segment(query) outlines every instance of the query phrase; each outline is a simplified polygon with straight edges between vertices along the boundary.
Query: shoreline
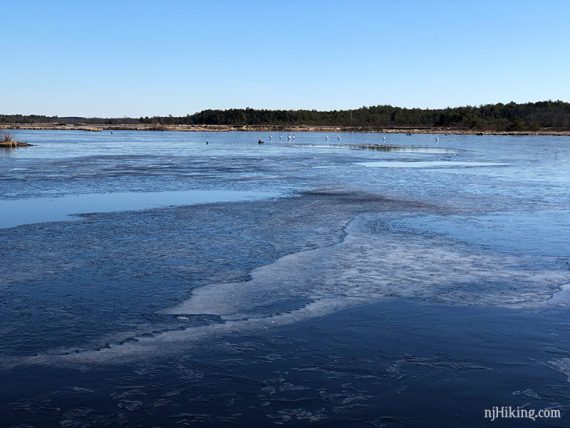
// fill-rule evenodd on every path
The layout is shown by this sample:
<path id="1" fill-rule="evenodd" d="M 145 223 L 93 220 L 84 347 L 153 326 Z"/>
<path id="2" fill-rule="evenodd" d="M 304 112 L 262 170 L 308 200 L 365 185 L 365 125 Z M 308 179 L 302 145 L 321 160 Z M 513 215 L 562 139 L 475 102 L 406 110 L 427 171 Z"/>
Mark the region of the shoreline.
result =
<path id="1" fill-rule="evenodd" d="M 231 125 L 158 125 L 136 124 L 103 124 L 99 125 L 79 124 L 59 124 L 41 123 L 33 124 L 11 123 L 4 123 L 0 125 L 0 130 L 50 130 L 95 132 L 128 130 L 133 131 L 167 131 L 190 132 L 229 132 L 233 131 L 254 132 L 350 132 L 397 134 L 416 134 L 481 135 L 540 136 L 570 136 L 570 131 L 547 130 L 525 131 L 472 130 L 449 128 L 427 128 L 407 127 L 395 128 L 361 127 L 297 125 L 290 126 L 282 125 L 245 125 L 241 126 Z"/>

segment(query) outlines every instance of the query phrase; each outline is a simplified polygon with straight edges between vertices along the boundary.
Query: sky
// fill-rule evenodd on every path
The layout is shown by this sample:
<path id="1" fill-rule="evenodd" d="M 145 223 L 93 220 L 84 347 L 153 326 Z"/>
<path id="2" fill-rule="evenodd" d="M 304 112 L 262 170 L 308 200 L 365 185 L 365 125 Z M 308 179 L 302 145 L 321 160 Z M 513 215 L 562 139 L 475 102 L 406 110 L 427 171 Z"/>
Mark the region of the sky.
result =
<path id="1" fill-rule="evenodd" d="M 187 115 L 203 109 L 230 108 L 307 109 L 332 110 L 384 104 L 407 107 L 433 108 L 503 102 L 525 102 L 551 99 L 570 101 L 570 1 L 564 0 L 206 0 L 104 0 L 90 1 L 0 0 L 0 114 L 40 114 L 65 116 L 132 117 L 162 115 Z"/>

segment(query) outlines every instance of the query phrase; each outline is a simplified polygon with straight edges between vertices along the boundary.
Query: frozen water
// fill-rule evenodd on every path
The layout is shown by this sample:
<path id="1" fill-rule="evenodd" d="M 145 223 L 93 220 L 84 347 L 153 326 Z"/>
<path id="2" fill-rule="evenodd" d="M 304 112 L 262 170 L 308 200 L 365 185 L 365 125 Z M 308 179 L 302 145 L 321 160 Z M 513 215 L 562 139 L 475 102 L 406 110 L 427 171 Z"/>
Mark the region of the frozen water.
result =
<path id="1" fill-rule="evenodd" d="M 509 255 L 486 251 L 474 251 L 468 247 L 440 238 L 402 236 L 380 228 L 376 216 L 368 214 L 360 216 L 345 226 L 343 240 L 330 246 L 287 255 L 270 264 L 254 269 L 249 280 L 244 282 L 216 283 L 197 288 L 185 302 L 159 312 L 178 316 L 203 315 L 222 317 L 222 323 L 163 330 L 154 334 L 126 334 L 117 342 L 107 342 L 103 348 L 80 350 L 67 350 L 14 361 L 10 359 L 5 364 L 34 363 L 67 363 L 124 362 L 135 357 L 166 352 L 165 344 L 187 344 L 224 334 L 241 334 L 327 314 L 335 310 L 387 298 L 403 298 L 463 305 L 489 305 L 510 308 L 539 308 L 554 304 L 564 306 L 568 304 L 560 292 L 570 281 L 570 274 L 566 268 L 554 269 L 548 258 Z"/>
<path id="2" fill-rule="evenodd" d="M 295 424 L 315 420 L 328 424 L 375 425 L 454 426 L 458 419 L 441 411 L 461 403 L 466 415 L 479 415 L 484 406 L 510 396 L 520 406 L 532 399 L 537 408 L 568 403 L 568 324 L 569 286 L 570 138 L 545 137 L 441 136 L 437 144 L 430 135 L 389 135 L 390 147 L 375 134 L 345 134 L 341 144 L 327 144 L 323 133 L 298 133 L 294 145 L 274 140 L 260 146 L 264 133 L 21 132 L 17 137 L 35 145 L 25 150 L 0 154 L 0 252 L 0 328 L 3 383 L 0 410 L 9 425 L 42 424 L 48 414 L 54 425 L 154 424 L 267 425 L 271 423 Z M 409 402 L 418 403 L 418 420 L 408 417 Z"/>
<path id="3" fill-rule="evenodd" d="M 367 167 L 384 168 L 449 168 L 472 167 L 482 167 L 505 166 L 509 165 L 505 163 L 481 162 L 448 161 L 411 161 L 407 162 L 399 161 L 374 161 L 370 162 L 361 162 L 356 164 Z"/>

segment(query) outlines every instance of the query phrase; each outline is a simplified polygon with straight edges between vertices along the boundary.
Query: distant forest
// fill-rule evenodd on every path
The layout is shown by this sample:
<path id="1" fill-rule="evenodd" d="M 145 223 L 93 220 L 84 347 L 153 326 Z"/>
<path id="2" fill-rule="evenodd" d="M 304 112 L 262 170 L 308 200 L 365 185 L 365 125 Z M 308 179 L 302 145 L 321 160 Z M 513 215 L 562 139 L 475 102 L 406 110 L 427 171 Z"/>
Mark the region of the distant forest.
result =
<path id="1" fill-rule="evenodd" d="M 112 125 L 127 124 L 179 125 L 284 126 L 332 126 L 364 128 L 440 128 L 507 131 L 530 131 L 544 129 L 566 131 L 570 131 L 570 103 L 559 101 L 544 101 L 542 102 L 518 104 L 513 102 L 506 104 L 495 104 L 437 109 L 402 108 L 385 105 L 347 110 L 319 111 L 315 110 L 276 110 L 254 109 L 205 110 L 194 114 L 183 116 L 163 116 L 132 118 L 93 118 L 28 115 L 0 115 L 0 123 L 8 123 L 31 124 L 35 123 Z"/>

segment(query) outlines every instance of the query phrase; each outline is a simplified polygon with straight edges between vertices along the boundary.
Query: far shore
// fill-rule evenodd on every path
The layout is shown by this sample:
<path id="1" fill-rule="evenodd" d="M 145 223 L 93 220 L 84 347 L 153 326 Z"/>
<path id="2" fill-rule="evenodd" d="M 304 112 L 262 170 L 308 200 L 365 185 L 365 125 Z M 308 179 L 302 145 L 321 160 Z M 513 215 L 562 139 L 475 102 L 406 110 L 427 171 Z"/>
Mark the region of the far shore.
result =
<path id="1" fill-rule="evenodd" d="M 428 128 L 407 127 L 391 128 L 323 126 L 297 125 L 293 126 L 279 125 L 246 125 L 242 126 L 226 125 L 176 125 L 144 124 L 99 124 L 95 125 L 83 124 L 63 124 L 41 123 L 28 124 L 16 123 L 1 123 L 0 129 L 21 130 L 50 130 L 99 132 L 104 131 L 126 130 L 141 131 L 170 131 L 193 132 L 220 132 L 241 131 L 274 132 L 328 132 L 332 133 L 339 132 L 367 132 L 393 134 L 424 134 L 475 135 L 503 135 L 522 136 L 526 135 L 545 136 L 570 136 L 570 131 L 551 130 L 546 129 L 531 131 L 508 131 L 441 128 L 432 127 Z"/>

